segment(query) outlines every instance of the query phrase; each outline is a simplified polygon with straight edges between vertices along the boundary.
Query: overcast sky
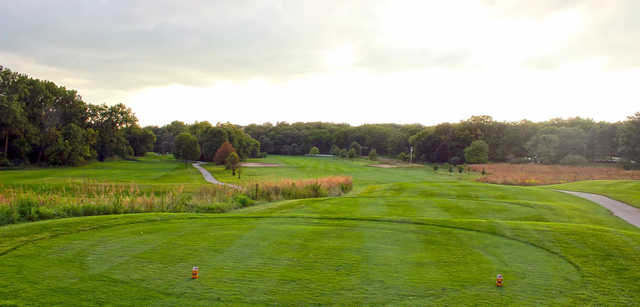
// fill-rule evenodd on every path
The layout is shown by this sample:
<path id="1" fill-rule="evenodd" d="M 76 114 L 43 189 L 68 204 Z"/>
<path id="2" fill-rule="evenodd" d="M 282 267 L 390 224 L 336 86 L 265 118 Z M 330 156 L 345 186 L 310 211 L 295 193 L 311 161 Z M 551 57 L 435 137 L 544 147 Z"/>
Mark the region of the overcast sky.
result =
<path id="1" fill-rule="evenodd" d="M 124 103 L 132 108 L 143 125 L 168 123 L 174 120 L 247 123 L 313 121 L 347 122 L 353 124 L 389 122 L 433 124 L 447 121 L 456 122 L 472 115 L 491 115 L 497 120 L 545 120 L 555 117 L 588 117 L 596 120 L 619 121 L 640 110 L 640 1 L 527 0 L 523 1 L 425 1 L 326 1 L 238 1 L 139 1 L 81 0 L 37 1 L 0 1 L 0 65 L 75 89 L 90 103 Z"/>

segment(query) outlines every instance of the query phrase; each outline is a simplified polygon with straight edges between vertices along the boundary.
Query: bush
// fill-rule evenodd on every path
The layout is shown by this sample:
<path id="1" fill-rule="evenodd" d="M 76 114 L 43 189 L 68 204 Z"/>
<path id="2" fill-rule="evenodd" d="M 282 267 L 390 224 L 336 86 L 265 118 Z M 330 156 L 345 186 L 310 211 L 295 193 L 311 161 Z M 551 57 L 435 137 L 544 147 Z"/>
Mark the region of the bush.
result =
<path id="1" fill-rule="evenodd" d="M 455 166 L 457 166 L 457 165 L 461 164 L 462 160 L 460 157 L 455 156 L 451 158 L 449 162 Z"/>
<path id="2" fill-rule="evenodd" d="M 581 155 L 569 154 L 563 158 L 559 161 L 560 164 L 567 165 L 580 165 L 588 163 L 587 159 Z"/>
<path id="3" fill-rule="evenodd" d="M 256 202 L 248 196 L 244 194 L 240 194 L 236 196 L 235 196 L 233 200 L 235 203 L 243 207 L 245 207 L 253 205 Z"/>
<path id="4" fill-rule="evenodd" d="M 436 173 L 439 168 L 439 166 L 435 164 L 434 163 L 433 167 L 434 173 L 435 171 Z"/>
<path id="5" fill-rule="evenodd" d="M 342 158 L 345 158 L 349 156 L 349 151 L 347 151 L 347 150 L 343 148 L 344 149 L 340 149 L 340 154 L 338 155 Z"/>
<path id="6" fill-rule="evenodd" d="M 464 171 L 464 166 L 460 165 L 459 166 L 458 164 L 457 169 L 459 173 L 463 173 Z"/>
<path id="7" fill-rule="evenodd" d="M 12 165 L 12 164 L 8 159 L 4 157 L 0 157 L 0 167 L 11 167 Z"/>
<path id="8" fill-rule="evenodd" d="M 408 155 L 404 152 L 400 152 L 397 157 L 399 160 L 403 161 L 407 161 L 408 159 Z"/>
<path id="9" fill-rule="evenodd" d="M 628 160 L 624 160 L 618 163 L 624 170 L 640 170 L 640 163 L 633 162 Z"/>
<path id="10" fill-rule="evenodd" d="M 356 157 L 358 155 L 355 148 L 353 146 L 348 152 L 347 154 L 348 158 L 352 159 Z"/>
<path id="11" fill-rule="evenodd" d="M 330 150 L 330 154 L 336 156 L 340 156 L 341 149 L 336 145 L 332 145 L 331 149 Z"/>
<path id="12" fill-rule="evenodd" d="M 312 155 L 316 155 L 320 154 L 319 148 L 315 146 L 314 146 L 310 149 L 309 154 Z"/>
<path id="13" fill-rule="evenodd" d="M 377 153 L 376 149 L 371 149 L 368 156 L 369 160 L 376 161 L 378 156 Z"/>

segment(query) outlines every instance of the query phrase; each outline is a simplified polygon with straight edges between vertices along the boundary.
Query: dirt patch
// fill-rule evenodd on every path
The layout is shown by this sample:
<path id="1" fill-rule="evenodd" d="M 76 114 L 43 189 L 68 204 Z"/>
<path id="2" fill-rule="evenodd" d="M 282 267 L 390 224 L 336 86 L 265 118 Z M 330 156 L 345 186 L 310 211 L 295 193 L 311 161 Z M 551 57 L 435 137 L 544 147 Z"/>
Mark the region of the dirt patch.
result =
<path id="1" fill-rule="evenodd" d="M 373 164 L 371 165 L 367 165 L 371 167 L 386 168 L 394 168 L 398 167 L 397 165 L 385 164 Z"/>
<path id="2" fill-rule="evenodd" d="M 243 167 L 279 167 L 282 165 L 278 164 L 268 163 L 250 162 L 245 162 L 240 164 Z"/>

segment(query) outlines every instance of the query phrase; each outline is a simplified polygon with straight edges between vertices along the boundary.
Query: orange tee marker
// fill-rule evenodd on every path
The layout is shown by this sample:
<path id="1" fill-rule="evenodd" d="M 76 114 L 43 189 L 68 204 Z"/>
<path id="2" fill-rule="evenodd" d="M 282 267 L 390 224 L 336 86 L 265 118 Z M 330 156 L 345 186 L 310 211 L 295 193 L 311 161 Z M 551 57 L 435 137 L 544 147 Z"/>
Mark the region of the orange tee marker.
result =
<path id="1" fill-rule="evenodd" d="M 195 266 L 192 269 L 192 279 L 198 279 L 199 275 L 198 277 L 199 268 Z"/>
<path id="2" fill-rule="evenodd" d="M 498 287 L 502 287 L 503 285 L 503 278 L 502 274 L 498 274 L 497 277 L 496 282 L 496 286 Z"/>

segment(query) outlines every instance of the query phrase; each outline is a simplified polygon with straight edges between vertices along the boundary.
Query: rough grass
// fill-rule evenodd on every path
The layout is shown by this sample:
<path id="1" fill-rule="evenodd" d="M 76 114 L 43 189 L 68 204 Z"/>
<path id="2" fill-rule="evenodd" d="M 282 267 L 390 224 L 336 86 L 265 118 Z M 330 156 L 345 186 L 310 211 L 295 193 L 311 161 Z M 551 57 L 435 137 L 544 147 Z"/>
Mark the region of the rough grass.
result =
<path id="1" fill-rule="evenodd" d="M 640 180 L 640 171 L 624 170 L 616 167 L 574 166 L 549 165 L 533 164 L 518 164 L 497 163 L 493 164 L 482 164 L 469 166 L 474 172 L 480 172 L 484 169 L 487 174 L 477 180 L 481 182 L 500 184 L 517 185 L 541 185 L 556 184 L 586 180 Z"/>

